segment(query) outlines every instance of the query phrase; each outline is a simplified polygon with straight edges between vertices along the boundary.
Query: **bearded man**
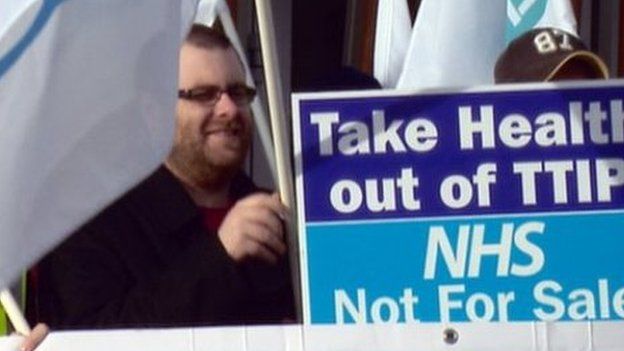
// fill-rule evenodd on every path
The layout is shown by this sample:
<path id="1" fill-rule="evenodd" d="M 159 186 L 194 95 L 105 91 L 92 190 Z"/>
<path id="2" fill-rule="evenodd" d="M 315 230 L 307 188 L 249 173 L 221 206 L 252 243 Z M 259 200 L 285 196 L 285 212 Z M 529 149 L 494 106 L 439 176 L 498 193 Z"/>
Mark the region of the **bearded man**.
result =
<path id="1" fill-rule="evenodd" d="M 282 221 L 290 215 L 276 194 L 261 192 L 241 170 L 249 148 L 253 126 L 249 105 L 256 92 L 245 84 L 244 71 L 238 56 L 225 36 L 207 27 L 194 25 L 180 50 L 179 87 L 174 145 L 163 166 L 84 226 L 45 260 L 41 267 L 41 312 L 39 318 L 53 328 L 142 327 L 276 323 L 295 318 Z"/>

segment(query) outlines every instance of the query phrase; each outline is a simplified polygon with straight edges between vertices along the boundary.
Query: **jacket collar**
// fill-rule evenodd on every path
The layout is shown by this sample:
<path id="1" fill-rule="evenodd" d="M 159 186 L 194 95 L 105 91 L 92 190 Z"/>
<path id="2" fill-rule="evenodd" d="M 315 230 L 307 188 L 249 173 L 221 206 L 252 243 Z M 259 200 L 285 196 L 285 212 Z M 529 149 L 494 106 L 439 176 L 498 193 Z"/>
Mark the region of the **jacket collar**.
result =
<path id="1" fill-rule="evenodd" d="M 181 228 L 191 222 L 200 220 L 200 213 L 196 205 L 181 182 L 162 164 L 152 174 L 133 189 L 130 193 L 131 200 L 140 211 L 146 215 L 150 221 L 158 226 L 160 233 L 172 233 L 179 232 Z M 253 192 L 258 190 L 249 177 L 241 172 L 234 177 L 231 185 L 230 196 L 233 200 L 237 200 Z"/>

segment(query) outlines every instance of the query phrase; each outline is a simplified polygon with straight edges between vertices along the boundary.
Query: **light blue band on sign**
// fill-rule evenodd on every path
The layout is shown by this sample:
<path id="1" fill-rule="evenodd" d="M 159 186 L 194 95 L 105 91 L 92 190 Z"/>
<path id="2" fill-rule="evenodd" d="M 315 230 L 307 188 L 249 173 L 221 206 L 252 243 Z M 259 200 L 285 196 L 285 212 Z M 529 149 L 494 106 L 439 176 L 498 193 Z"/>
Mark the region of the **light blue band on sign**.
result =
<path id="1" fill-rule="evenodd" d="M 58 6 L 66 0 L 43 0 L 42 6 L 35 18 L 35 19 L 30 27 L 23 36 L 4 56 L 0 57 L 0 80 L 24 53 L 29 46 L 33 43 L 36 38 L 41 32 Z"/>
<path id="2" fill-rule="evenodd" d="M 471 322 L 624 320 L 624 280 L 620 268 L 624 238 L 613 230 L 624 225 L 624 211 L 599 211 L 580 214 L 545 214 L 508 217 L 504 215 L 484 218 L 478 216 L 468 219 L 440 219 L 333 225 L 306 227 L 310 288 L 311 324 L 359 324 L 437 322 Z"/>

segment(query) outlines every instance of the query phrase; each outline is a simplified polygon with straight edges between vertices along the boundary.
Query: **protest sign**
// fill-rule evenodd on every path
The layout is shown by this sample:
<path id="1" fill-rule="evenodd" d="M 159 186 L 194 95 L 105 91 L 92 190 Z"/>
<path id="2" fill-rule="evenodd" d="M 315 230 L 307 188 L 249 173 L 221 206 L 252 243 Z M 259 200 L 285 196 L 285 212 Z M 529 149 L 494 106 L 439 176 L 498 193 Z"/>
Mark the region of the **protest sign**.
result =
<path id="1" fill-rule="evenodd" d="M 351 324 L 433 322 L 624 320 L 624 276 L 620 269 L 624 240 L 620 229 L 624 223 L 624 85 L 620 80 L 606 83 L 513 86 L 470 89 L 459 92 L 376 92 L 297 94 L 293 100 L 295 149 L 305 324 Z"/>

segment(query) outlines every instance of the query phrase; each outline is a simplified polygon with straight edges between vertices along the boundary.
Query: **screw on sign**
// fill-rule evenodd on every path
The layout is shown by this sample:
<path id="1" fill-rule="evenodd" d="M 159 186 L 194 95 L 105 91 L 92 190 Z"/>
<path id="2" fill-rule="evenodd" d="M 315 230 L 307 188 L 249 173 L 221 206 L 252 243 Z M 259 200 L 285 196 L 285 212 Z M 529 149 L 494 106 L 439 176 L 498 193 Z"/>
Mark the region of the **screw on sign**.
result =
<path id="1" fill-rule="evenodd" d="M 448 328 L 443 331 L 443 338 L 445 343 L 451 345 L 455 344 L 458 340 L 459 336 L 458 332 L 454 329 L 452 328 Z"/>

